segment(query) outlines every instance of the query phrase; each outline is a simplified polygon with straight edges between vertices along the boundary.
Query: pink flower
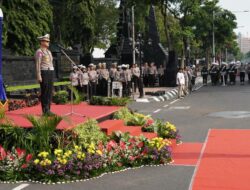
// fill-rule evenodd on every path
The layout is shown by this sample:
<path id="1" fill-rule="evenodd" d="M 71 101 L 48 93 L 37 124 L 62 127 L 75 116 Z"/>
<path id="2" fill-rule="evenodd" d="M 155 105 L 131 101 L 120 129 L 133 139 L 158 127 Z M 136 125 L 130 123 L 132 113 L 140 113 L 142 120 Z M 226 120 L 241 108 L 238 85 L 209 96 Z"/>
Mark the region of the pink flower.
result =
<path id="1" fill-rule="evenodd" d="M 2 146 L 0 144 L 0 160 L 4 160 L 5 159 L 7 155 L 6 152 Z"/>
<path id="2" fill-rule="evenodd" d="M 106 147 L 108 151 L 110 151 L 115 148 L 117 147 L 117 143 L 113 140 L 112 140 L 108 142 L 107 147 Z"/>
<path id="3" fill-rule="evenodd" d="M 125 150 L 126 149 L 126 145 L 125 142 L 121 141 L 120 142 L 120 146 L 122 150 Z"/>
<path id="4" fill-rule="evenodd" d="M 129 156 L 129 160 L 132 161 L 133 161 L 137 158 L 133 156 Z"/>

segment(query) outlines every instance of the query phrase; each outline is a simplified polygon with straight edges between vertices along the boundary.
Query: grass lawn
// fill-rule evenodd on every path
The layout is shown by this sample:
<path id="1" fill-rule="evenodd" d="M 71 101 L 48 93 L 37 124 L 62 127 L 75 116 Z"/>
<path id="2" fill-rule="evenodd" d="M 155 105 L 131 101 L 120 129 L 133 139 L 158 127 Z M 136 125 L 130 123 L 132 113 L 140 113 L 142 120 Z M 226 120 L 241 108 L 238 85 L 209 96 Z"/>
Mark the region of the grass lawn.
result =
<path id="1" fill-rule="evenodd" d="M 32 85 L 16 86 L 8 86 L 6 89 L 7 92 L 9 92 L 21 90 L 25 90 L 29 89 L 40 88 L 40 85 L 38 84 L 34 84 Z M 61 82 L 54 82 L 54 86 L 66 85 L 70 84 L 70 81 L 65 81 Z"/>

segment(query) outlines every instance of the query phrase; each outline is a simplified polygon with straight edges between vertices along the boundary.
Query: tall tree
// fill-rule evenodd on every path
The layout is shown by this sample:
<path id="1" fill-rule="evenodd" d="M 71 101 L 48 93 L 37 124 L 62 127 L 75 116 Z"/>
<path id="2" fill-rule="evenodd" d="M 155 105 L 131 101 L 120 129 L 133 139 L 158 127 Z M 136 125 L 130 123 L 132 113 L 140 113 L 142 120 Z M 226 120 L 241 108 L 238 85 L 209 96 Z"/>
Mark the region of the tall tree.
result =
<path id="1" fill-rule="evenodd" d="M 95 6 L 96 8 L 95 0 L 66 0 L 63 12 L 63 19 L 64 19 L 62 27 L 62 37 L 64 44 L 71 46 L 78 44 L 80 44 L 83 50 L 83 53 L 88 53 L 92 51 L 94 44 L 95 21 Z"/>
<path id="2" fill-rule="evenodd" d="M 95 8 L 95 34 L 94 43 L 96 47 L 103 48 L 107 48 L 111 43 L 115 41 L 116 37 L 116 29 L 117 31 L 116 25 L 118 22 L 118 17 L 117 0 L 95 0 L 96 7 Z"/>
<path id="3" fill-rule="evenodd" d="M 48 0 L 35 0 L 31 1 L 17 0 L 12 0 L 10 1 L 3 1 L 1 5 L 3 9 L 4 15 L 4 29 L 3 44 L 4 48 L 10 49 L 13 53 L 23 55 L 33 55 L 34 51 L 37 47 L 37 37 L 43 34 L 50 32 L 52 21 L 52 10 Z"/>

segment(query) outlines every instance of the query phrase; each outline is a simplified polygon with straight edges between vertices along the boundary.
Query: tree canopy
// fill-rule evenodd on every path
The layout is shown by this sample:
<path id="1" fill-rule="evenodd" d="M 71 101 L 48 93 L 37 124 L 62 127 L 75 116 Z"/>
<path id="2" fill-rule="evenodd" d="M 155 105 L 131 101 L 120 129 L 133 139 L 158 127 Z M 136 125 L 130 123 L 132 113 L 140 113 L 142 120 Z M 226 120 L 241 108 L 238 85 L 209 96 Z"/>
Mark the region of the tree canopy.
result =
<path id="1" fill-rule="evenodd" d="M 24 55 L 32 55 L 34 52 L 34 50 L 37 46 L 37 37 L 41 35 L 46 33 L 50 33 L 51 28 L 52 24 L 52 8 L 47 0 L 35 0 L 31 1 L 19 0 L 13 0 L 9 1 L 3 1 L 1 5 L 3 9 L 4 15 L 4 25 L 3 46 L 9 48 L 13 52 L 17 54 Z"/>
<path id="2" fill-rule="evenodd" d="M 119 17 L 118 10 L 118 0 L 35 0 L 31 1 L 23 0 L 13 0 L 9 1 L 0 1 L 0 3 L 5 15 L 4 24 L 4 47 L 13 51 L 14 53 L 22 55 L 33 55 L 37 44 L 36 40 L 37 36 L 47 33 L 51 33 L 52 41 L 58 42 L 66 46 L 72 46 L 79 44 L 82 48 L 82 53 L 88 53 L 92 51 L 94 47 L 107 48 L 116 38 L 117 25 Z M 212 53 L 212 41 L 213 21 L 214 27 L 216 47 L 216 55 L 222 57 L 226 49 L 235 55 L 239 55 L 239 49 L 235 41 L 236 36 L 233 30 L 237 27 L 235 15 L 231 12 L 220 7 L 217 0 L 147 0 L 143 1 L 139 0 L 126 0 L 128 8 L 135 6 L 135 26 L 136 32 L 141 31 L 146 39 L 147 20 L 150 4 L 154 3 L 157 19 L 157 23 L 161 41 L 166 48 L 177 51 L 179 55 L 186 57 L 190 55 L 193 57 L 211 57 Z M 213 20 L 213 12 L 216 14 Z"/>

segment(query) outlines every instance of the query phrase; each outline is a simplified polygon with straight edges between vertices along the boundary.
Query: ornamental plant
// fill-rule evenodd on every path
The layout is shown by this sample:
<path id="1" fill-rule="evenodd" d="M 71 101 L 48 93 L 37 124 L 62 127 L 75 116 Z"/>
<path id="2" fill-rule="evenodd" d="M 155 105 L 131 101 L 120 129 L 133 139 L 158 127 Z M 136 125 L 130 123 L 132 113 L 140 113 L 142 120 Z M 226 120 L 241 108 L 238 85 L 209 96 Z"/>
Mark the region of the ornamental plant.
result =
<path id="1" fill-rule="evenodd" d="M 122 139 L 118 142 L 112 139 L 104 146 L 102 150 L 105 162 L 104 167 L 106 168 L 110 168 L 114 170 L 118 170 L 120 168 L 132 167 L 137 166 L 144 164 L 144 156 L 145 143 L 138 138 L 134 137 L 130 137 L 128 140 Z"/>
<path id="2" fill-rule="evenodd" d="M 66 104 L 68 101 L 69 95 L 67 91 L 63 90 L 56 92 L 53 97 L 53 102 L 56 104 Z"/>
<path id="3" fill-rule="evenodd" d="M 73 133 L 75 134 L 75 143 L 82 146 L 86 146 L 86 144 L 90 144 L 93 143 L 96 145 L 100 143 L 101 142 L 105 143 L 107 140 L 107 136 L 103 133 L 98 125 L 97 121 L 92 119 L 88 119 L 84 124 L 81 124 L 77 126 L 77 127 L 73 129 Z"/>
<path id="4" fill-rule="evenodd" d="M 19 148 L 12 148 L 11 151 L 6 151 L 0 144 L 0 179 L 1 181 L 5 180 L 10 181 L 15 181 L 19 180 L 28 179 L 29 169 L 29 168 L 31 164 L 32 156 L 31 154 L 27 154 L 26 151 Z"/>
<path id="5" fill-rule="evenodd" d="M 93 96 L 90 101 L 90 104 L 93 105 L 100 105 L 117 106 L 125 106 L 129 103 L 130 99 L 125 97 L 124 99 L 124 97 L 120 98 L 121 97 L 105 97 L 97 96 Z"/>
<path id="6" fill-rule="evenodd" d="M 172 139 L 176 139 L 176 140 L 178 144 L 181 140 L 181 137 L 179 133 L 179 130 L 176 129 L 175 125 L 169 122 L 167 122 L 165 123 L 159 120 L 158 120 L 156 125 L 158 126 L 158 132 L 157 130 L 158 136 L 165 138 Z"/>
<path id="7" fill-rule="evenodd" d="M 36 158 L 33 162 L 33 170 L 31 170 L 37 174 L 34 179 L 41 180 L 47 182 L 63 181 L 68 180 L 74 180 L 88 178 L 95 175 L 99 174 L 101 169 L 103 165 L 102 152 L 96 149 L 93 144 L 89 145 L 87 149 L 85 149 L 80 146 L 74 146 L 74 148 L 67 150 L 59 149 L 55 149 L 53 153 L 51 153 L 44 151 L 39 153 Z"/>
<path id="8" fill-rule="evenodd" d="M 149 157 L 151 163 L 156 164 L 164 164 L 168 163 L 172 161 L 171 154 L 172 152 L 171 143 L 169 140 L 161 138 L 162 137 L 157 137 L 155 138 L 154 138 L 149 141 L 148 142 L 147 147 L 148 145 L 147 153 Z"/>

